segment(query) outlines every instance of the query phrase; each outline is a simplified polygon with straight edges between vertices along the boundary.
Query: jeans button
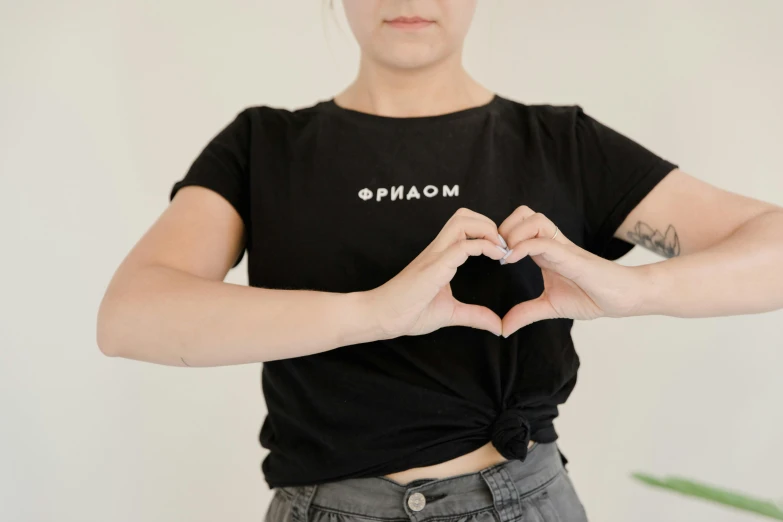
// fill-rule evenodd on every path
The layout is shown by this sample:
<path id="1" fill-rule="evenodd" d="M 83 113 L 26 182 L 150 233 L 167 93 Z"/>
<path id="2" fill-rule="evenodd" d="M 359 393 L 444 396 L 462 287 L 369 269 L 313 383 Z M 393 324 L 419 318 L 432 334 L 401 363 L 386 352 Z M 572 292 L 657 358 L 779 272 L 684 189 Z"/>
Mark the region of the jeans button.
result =
<path id="1" fill-rule="evenodd" d="M 424 507 L 426 503 L 426 500 L 423 494 L 419 492 L 413 492 L 408 498 L 407 503 L 409 508 L 414 511 L 421 511 Z"/>

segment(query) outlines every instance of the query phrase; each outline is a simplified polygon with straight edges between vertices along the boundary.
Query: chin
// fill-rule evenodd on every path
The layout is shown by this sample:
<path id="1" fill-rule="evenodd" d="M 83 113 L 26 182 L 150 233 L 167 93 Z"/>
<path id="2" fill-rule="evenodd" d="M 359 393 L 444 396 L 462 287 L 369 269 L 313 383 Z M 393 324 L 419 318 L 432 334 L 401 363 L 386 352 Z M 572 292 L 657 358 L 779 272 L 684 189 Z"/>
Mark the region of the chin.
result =
<path id="1" fill-rule="evenodd" d="M 430 46 L 418 45 L 399 45 L 392 49 L 388 48 L 384 49 L 383 52 L 374 53 L 376 61 L 384 64 L 389 67 L 401 69 L 413 69 L 424 68 L 439 62 L 446 58 L 446 53 L 438 52 Z"/>

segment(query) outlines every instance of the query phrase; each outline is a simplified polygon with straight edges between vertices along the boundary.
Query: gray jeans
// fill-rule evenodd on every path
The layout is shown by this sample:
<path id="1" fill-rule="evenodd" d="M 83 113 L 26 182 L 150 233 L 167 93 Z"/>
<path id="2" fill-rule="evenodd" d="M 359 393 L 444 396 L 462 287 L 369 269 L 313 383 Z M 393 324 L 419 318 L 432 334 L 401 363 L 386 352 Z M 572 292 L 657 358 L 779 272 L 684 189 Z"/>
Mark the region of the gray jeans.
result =
<path id="1" fill-rule="evenodd" d="M 377 522 L 391 520 L 402 522 L 520 522 L 587 522 L 586 514 L 560 457 L 557 443 L 536 443 L 529 451 L 525 460 L 508 460 L 475 472 L 437 479 L 418 479 L 404 485 L 385 477 L 353 478 L 318 485 L 278 487 L 266 512 L 264 522 Z"/>

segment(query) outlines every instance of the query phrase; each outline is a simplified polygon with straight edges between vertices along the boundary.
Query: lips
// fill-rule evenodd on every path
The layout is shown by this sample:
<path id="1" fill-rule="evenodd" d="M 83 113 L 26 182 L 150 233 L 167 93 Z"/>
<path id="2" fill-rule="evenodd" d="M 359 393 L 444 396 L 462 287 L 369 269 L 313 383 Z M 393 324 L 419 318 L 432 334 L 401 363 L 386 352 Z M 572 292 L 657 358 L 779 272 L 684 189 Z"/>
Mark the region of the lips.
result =
<path id="1" fill-rule="evenodd" d="M 421 29 L 429 26 L 433 24 L 433 21 L 418 16 L 412 17 L 406 17 L 402 16 L 391 20 L 387 20 L 385 23 L 392 27 L 400 29 Z"/>

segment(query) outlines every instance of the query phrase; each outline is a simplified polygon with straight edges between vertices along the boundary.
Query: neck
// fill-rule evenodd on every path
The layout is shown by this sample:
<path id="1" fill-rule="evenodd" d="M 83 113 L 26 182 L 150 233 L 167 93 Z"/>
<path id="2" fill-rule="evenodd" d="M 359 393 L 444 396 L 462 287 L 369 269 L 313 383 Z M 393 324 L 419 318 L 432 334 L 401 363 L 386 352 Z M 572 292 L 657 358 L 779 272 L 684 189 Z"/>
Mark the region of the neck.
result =
<path id="1" fill-rule="evenodd" d="M 411 117 L 443 114 L 482 105 L 489 102 L 493 98 L 493 93 L 477 83 L 465 70 L 462 64 L 461 55 L 456 54 L 440 62 L 424 68 L 412 69 L 392 68 L 369 60 L 363 56 L 360 62 L 359 72 L 354 82 L 335 98 L 335 102 L 342 107 L 373 114 L 395 117 Z"/>

